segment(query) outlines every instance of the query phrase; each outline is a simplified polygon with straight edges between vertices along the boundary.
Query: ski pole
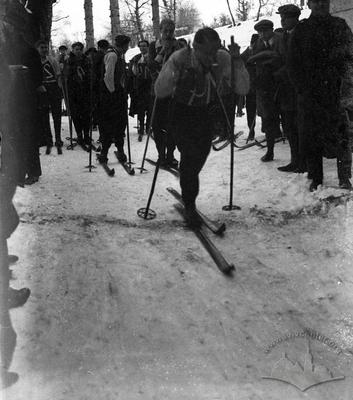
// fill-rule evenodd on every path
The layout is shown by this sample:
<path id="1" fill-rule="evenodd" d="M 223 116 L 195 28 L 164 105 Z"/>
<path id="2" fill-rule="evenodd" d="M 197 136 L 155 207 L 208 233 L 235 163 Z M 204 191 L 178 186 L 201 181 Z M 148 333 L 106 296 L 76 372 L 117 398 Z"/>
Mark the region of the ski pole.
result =
<path id="1" fill-rule="evenodd" d="M 89 136 L 89 142 L 90 140 L 89 147 L 89 165 L 84 168 L 89 168 L 89 172 L 91 172 L 93 168 L 97 168 L 96 167 L 92 165 L 92 144 L 93 124 L 93 77 L 92 64 L 90 64 L 91 69 L 90 76 L 90 117 Z"/>
<path id="2" fill-rule="evenodd" d="M 128 161 L 127 163 L 131 166 L 133 164 L 134 164 L 131 160 L 131 151 L 130 138 L 129 121 L 129 116 L 128 109 L 126 109 L 127 124 L 126 127 L 127 138 L 128 152 Z"/>
<path id="3" fill-rule="evenodd" d="M 146 137 L 146 142 L 141 167 L 137 168 L 140 169 L 140 173 L 144 173 L 142 172 L 147 170 L 144 167 L 145 160 L 146 158 L 149 141 L 150 137 L 152 133 L 152 129 L 153 121 L 155 117 L 156 107 L 157 101 L 157 97 L 155 97 L 152 110 L 151 117 L 149 122 L 147 138 Z"/>
<path id="4" fill-rule="evenodd" d="M 70 145 L 66 147 L 69 150 L 73 150 L 77 143 L 73 143 L 73 130 L 71 112 L 70 108 L 68 92 L 67 77 L 65 76 L 63 81 L 64 83 L 62 87 L 63 94 L 69 122 L 69 131 L 70 135 L 68 139 L 70 140 Z"/>
<path id="5" fill-rule="evenodd" d="M 149 196 L 146 208 L 141 208 L 137 211 L 137 215 L 141 218 L 149 220 L 156 218 L 156 212 L 151 209 L 150 210 L 150 206 L 154 192 L 155 187 L 159 170 L 160 166 L 160 159 L 158 158 L 156 165 L 153 179 Z"/>

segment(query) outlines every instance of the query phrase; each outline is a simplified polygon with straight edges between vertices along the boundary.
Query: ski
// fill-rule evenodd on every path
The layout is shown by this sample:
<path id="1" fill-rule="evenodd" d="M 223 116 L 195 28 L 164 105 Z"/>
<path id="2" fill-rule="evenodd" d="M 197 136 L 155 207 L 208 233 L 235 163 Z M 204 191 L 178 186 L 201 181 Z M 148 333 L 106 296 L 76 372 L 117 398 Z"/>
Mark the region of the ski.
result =
<path id="1" fill-rule="evenodd" d="M 109 168 L 109 167 L 106 162 L 99 162 L 99 163 L 103 168 L 107 174 L 108 176 L 113 177 L 115 174 L 115 169 L 113 168 Z"/>
<path id="2" fill-rule="evenodd" d="M 240 150 L 244 150 L 251 147 L 256 146 L 263 148 L 267 147 L 265 146 L 267 145 L 262 144 L 266 142 L 266 139 L 263 139 L 259 141 L 255 139 L 254 140 L 254 141 L 250 143 L 248 143 L 242 146 L 234 145 L 238 148 L 239 152 Z"/>
<path id="3" fill-rule="evenodd" d="M 121 162 L 118 157 L 118 152 L 116 151 L 114 151 L 114 153 L 119 162 L 123 167 L 128 174 L 130 175 L 134 175 L 135 173 L 135 172 L 134 168 L 129 165 L 128 162 Z"/>
<path id="4" fill-rule="evenodd" d="M 221 272 L 225 274 L 230 275 L 235 268 L 233 264 L 229 264 L 225 259 L 219 250 L 210 239 L 205 232 L 202 226 L 199 228 L 195 228 L 191 229 L 195 234 L 198 238 L 205 249 L 209 254 L 212 258 Z M 179 203 L 174 205 L 175 208 L 183 218 L 185 218 L 184 211 L 184 207 Z"/>
<path id="5" fill-rule="evenodd" d="M 212 147 L 214 151 L 219 151 L 223 149 L 229 145 L 230 144 L 230 140 L 229 137 L 227 138 L 219 138 L 213 141 L 212 143 Z M 236 141 L 240 136 L 244 134 L 244 131 L 240 131 L 235 134 L 234 135 L 234 144 L 236 147 L 240 147 L 236 145 Z M 218 147 L 217 148 L 216 144 L 220 143 L 223 142 L 223 144 Z"/>
<path id="6" fill-rule="evenodd" d="M 171 173 L 173 175 L 178 178 L 180 177 L 180 174 L 178 169 L 166 166 L 160 166 L 160 169 L 164 170 Z M 151 164 L 151 165 L 156 166 L 157 164 L 158 163 L 148 158 L 144 159 Z"/>
<path id="7" fill-rule="evenodd" d="M 221 236 L 224 232 L 226 230 L 226 226 L 224 222 L 220 224 L 211 220 L 205 215 L 197 209 L 196 210 L 197 212 L 204 225 L 215 234 Z M 177 201 L 183 205 L 182 197 L 180 193 L 176 190 L 173 188 L 169 187 L 168 186 L 167 191 L 172 194 Z"/>

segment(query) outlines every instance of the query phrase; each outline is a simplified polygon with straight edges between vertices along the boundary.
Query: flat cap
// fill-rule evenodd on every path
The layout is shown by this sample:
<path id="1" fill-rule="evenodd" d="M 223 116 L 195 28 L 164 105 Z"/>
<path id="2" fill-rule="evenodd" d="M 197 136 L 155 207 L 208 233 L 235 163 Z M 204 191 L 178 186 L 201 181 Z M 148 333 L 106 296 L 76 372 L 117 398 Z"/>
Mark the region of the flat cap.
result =
<path id="1" fill-rule="evenodd" d="M 286 4 L 288 5 L 283 5 L 278 8 L 277 14 L 295 17 L 299 17 L 301 13 L 301 9 L 297 6 L 293 4 Z"/>
<path id="2" fill-rule="evenodd" d="M 274 25 L 272 21 L 264 19 L 265 20 L 261 20 L 253 26 L 256 31 L 260 31 L 268 29 L 273 29 Z"/>

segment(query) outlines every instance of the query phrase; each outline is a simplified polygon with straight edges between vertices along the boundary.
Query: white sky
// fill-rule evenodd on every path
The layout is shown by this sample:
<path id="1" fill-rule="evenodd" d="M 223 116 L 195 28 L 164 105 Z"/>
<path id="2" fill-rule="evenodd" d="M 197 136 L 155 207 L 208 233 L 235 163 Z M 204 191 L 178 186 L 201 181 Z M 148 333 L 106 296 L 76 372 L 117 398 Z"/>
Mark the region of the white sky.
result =
<path id="1" fill-rule="evenodd" d="M 69 19 L 65 23 L 62 21 L 53 25 L 63 30 L 70 39 L 79 40 L 84 42 L 84 19 L 83 0 L 60 0 L 60 3 L 54 7 L 54 13 L 57 9 L 62 16 L 69 15 Z M 109 0 L 93 0 L 94 27 L 95 31 L 95 37 L 99 40 L 109 29 L 110 24 L 109 17 L 110 13 L 109 8 Z M 194 5 L 199 9 L 200 15 L 203 23 L 207 24 L 211 22 L 215 16 L 217 16 L 222 13 L 228 14 L 228 9 L 226 0 L 193 0 Z M 60 32 L 53 34 L 53 42 L 56 46 L 60 40 Z"/>

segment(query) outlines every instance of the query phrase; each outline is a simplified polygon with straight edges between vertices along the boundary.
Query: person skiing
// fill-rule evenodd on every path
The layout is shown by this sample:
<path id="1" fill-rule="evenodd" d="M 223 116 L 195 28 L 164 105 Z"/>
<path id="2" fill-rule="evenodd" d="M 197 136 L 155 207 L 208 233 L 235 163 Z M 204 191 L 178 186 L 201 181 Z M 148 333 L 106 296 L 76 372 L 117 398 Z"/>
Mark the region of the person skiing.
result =
<path id="1" fill-rule="evenodd" d="M 141 53 L 132 58 L 129 64 L 129 82 L 128 86 L 131 99 L 129 115 L 133 116 L 137 113 L 138 123 L 138 140 L 141 141 L 143 135 L 147 129 L 145 131 L 145 117 L 146 119 L 146 128 L 148 128 L 150 122 L 151 106 L 151 86 L 152 82 L 150 72 L 147 65 L 149 43 L 145 40 L 141 40 L 138 44 Z"/>
<path id="2" fill-rule="evenodd" d="M 61 139 L 61 104 L 62 100 L 61 81 L 61 73 L 59 64 L 56 59 L 48 55 L 49 48 L 47 41 L 41 40 L 36 43 L 36 47 L 41 59 L 43 70 L 43 84 L 46 90 L 42 95 L 41 101 L 42 105 L 41 110 L 42 118 L 41 118 L 47 147 L 46 154 L 50 154 L 53 143 L 52 132 L 51 132 L 49 116 L 49 110 L 51 111 L 54 124 L 55 138 L 55 145 L 57 148 L 58 154 L 62 154 L 62 149 L 63 143 Z"/>
<path id="3" fill-rule="evenodd" d="M 239 53 L 239 46 L 230 46 L 230 55 L 227 51 L 220 49 L 221 43 L 218 33 L 214 29 L 208 28 L 202 28 L 195 33 L 193 44 L 193 48 L 188 47 L 173 53 L 162 69 L 155 83 L 155 93 L 158 99 L 171 98 L 170 124 L 172 133 L 180 152 L 180 183 L 185 210 L 185 218 L 190 227 L 197 227 L 200 223 L 196 210 L 196 200 L 199 190 L 199 174 L 209 154 L 212 140 L 212 128 L 214 116 L 210 111 L 215 103 L 220 101 L 221 96 L 228 95 L 231 90 L 230 84 L 231 70 L 231 57 L 234 57 L 236 82 L 234 90 L 236 94 L 245 95 L 249 89 L 249 77 Z"/>
<path id="4" fill-rule="evenodd" d="M 347 125 L 349 121 L 347 117 L 347 110 L 343 107 L 342 98 L 342 83 L 353 60 L 352 44 L 353 40 L 353 35 L 345 20 L 330 15 L 330 7 L 329 0 L 309 0 L 308 5 L 311 10 L 311 14 L 309 18 L 300 22 L 296 27 L 291 38 L 287 59 L 288 72 L 298 94 L 299 133 L 301 149 L 307 160 L 308 176 L 312 180 L 309 190 L 314 192 L 323 182 L 323 157 L 336 158 L 339 182 L 340 187 L 346 189 L 353 188 L 350 181 L 352 157 Z"/>
<path id="5" fill-rule="evenodd" d="M 84 47 L 82 43 L 78 42 L 72 43 L 72 50 L 65 65 L 64 70 L 65 79 L 67 79 L 68 94 L 68 98 L 72 120 L 77 134 L 77 143 L 80 145 L 90 145 L 90 139 L 89 134 L 91 119 L 91 108 L 89 92 L 90 92 L 91 64 L 87 56 L 83 52 Z"/>
<path id="6" fill-rule="evenodd" d="M 101 153 L 97 157 L 99 162 L 104 163 L 108 162 L 108 154 L 110 146 L 114 142 L 117 148 L 117 154 L 118 160 L 122 163 L 126 162 L 127 158 L 124 152 L 124 136 L 126 127 L 128 122 L 127 107 L 127 95 L 126 86 L 127 82 L 126 65 L 124 56 L 129 47 L 130 39 L 127 35 L 118 35 L 115 40 L 116 47 L 110 46 L 105 51 L 103 73 L 101 77 L 99 100 L 99 113 L 98 122 L 102 147 Z"/>
<path id="7" fill-rule="evenodd" d="M 154 118 L 152 122 L 152 126 L 154 138 L 161 165 L 163 166 L 178 167 L 178 161 L 174 158 L 175 144 L 173 137 L 169 132 L 170 121 L 169 120 L 169 112 L 170 98 L 156 99 Z M 175 24 L 173 20 L 165 18 L 161 21 L 160 28 L 161 38 L 151 43 L 149 49 L 148 66 L 151 72 L 153 84 L 155 82 L 162 67 L 173 53 L 181 48 L 181 47 L 174 35 L 175 29 Z M 155 99 L 153 97 L 152 102 L 154 103 Z"/>

